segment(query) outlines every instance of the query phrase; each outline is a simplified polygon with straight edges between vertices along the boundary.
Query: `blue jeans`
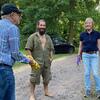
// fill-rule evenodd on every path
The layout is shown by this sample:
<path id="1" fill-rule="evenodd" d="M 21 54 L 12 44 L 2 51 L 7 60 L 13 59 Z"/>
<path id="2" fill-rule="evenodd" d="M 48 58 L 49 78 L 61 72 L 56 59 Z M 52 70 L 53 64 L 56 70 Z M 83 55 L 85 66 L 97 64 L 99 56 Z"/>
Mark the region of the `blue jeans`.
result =
<path id="1" fill-rule="evenodd" d="M 8 66 L 1 66 L 0 64 L 0 100 L 15 100 L 15 81 L 13 73 L 12 68 L 11 68 Z"/>
<path id="2" fill-rule="evenodd" d="M 94 54 L 90 54 L 84 53 L 82 55 L 83 65 L 84 63 L 85 74 L 84 72 L 85 78 L 85 85 L 86 91 L 91 89 L 91 83 L 90 76 L 91 70 L 92 70 L 95 82 L 96 90 L 96 91 L 100 91 L 100 83 L 99 70 L 99 55 L 95 53 Z"/>

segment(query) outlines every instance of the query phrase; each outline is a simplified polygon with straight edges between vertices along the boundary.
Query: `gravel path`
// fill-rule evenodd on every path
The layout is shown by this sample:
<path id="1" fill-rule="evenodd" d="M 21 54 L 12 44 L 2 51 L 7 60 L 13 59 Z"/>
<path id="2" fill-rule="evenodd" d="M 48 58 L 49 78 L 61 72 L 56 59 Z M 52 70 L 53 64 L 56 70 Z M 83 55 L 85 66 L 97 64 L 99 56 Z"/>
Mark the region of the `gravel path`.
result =
<path id="1" fill-rule="evenodd" d="M 70 55 L 72 56 L 68 56 L 64 58 L 53 61 L 52 66 L 52 79 L 49 85 L 49 89 L 54 95 L 55 96 L 51 98 L 49 97 L 44 96 L 44 94 L 42 81 L 41 79 L 41 84 L 36 87 L 35 96 L 36 94 L 36 100 L 97 100 L 94 98 L 88 99 L 84 99 L 83 96 L 83 87 L 84 89 L 83 80 L 83 68 L 82 64 L 81 67 L 77 67 L 76 64 L 75 59 L 76 61 L 76 59 L 75 55 Z M 29 100 L 30 91 L 29 78 L 30 70 L 30 66 L 26 65 L 22 67 L 16 71 L 15 70 L 16 84 L 16 94 L 17 100 Z"/>

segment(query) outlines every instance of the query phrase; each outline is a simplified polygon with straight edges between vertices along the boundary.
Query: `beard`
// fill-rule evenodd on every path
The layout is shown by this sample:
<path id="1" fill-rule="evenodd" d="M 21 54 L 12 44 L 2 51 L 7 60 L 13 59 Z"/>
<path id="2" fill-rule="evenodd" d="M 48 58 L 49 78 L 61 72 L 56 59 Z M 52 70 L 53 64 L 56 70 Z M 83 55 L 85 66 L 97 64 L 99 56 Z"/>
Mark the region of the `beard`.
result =
<path id="1" fill-rule="evenodd" d="M 38 30 L 40 35 L 44 35 L 46 31 L 46 29 L 44 28 L 39 28 Z"/>

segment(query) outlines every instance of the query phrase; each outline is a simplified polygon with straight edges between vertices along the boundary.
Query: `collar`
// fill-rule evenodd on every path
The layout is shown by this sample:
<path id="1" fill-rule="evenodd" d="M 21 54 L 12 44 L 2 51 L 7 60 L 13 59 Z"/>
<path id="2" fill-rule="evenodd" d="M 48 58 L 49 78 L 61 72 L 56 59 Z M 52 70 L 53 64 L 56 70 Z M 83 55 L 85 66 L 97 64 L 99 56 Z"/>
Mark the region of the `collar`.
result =
<path id="1" fill-rule="evenodd" d="M 7 22 L 12 24 L 12 23 L 9 19 L 5 18 L 1 19 Z"/>
<path id="2" fill-rule="evenodd" d="M 84 31 L 88 34 L 92 34 L 94 33 L 94 29 L 89 33 L 86 31 Z"/>

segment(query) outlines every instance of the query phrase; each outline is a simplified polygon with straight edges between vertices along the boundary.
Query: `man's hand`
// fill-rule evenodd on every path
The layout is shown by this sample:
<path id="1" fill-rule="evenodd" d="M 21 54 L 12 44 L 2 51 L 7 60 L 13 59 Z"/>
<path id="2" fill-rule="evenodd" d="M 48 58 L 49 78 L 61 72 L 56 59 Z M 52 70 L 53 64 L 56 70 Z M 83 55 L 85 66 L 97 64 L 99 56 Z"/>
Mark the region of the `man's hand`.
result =
<path id="1" fill-rule="evenodd" d="M 38 70 L 40 69 L 40 65 L 35 61 L 31 55 L 27 55 L 27 56 L 30 60 L 30 63 L 29 63 L 33 69 Z"/>

